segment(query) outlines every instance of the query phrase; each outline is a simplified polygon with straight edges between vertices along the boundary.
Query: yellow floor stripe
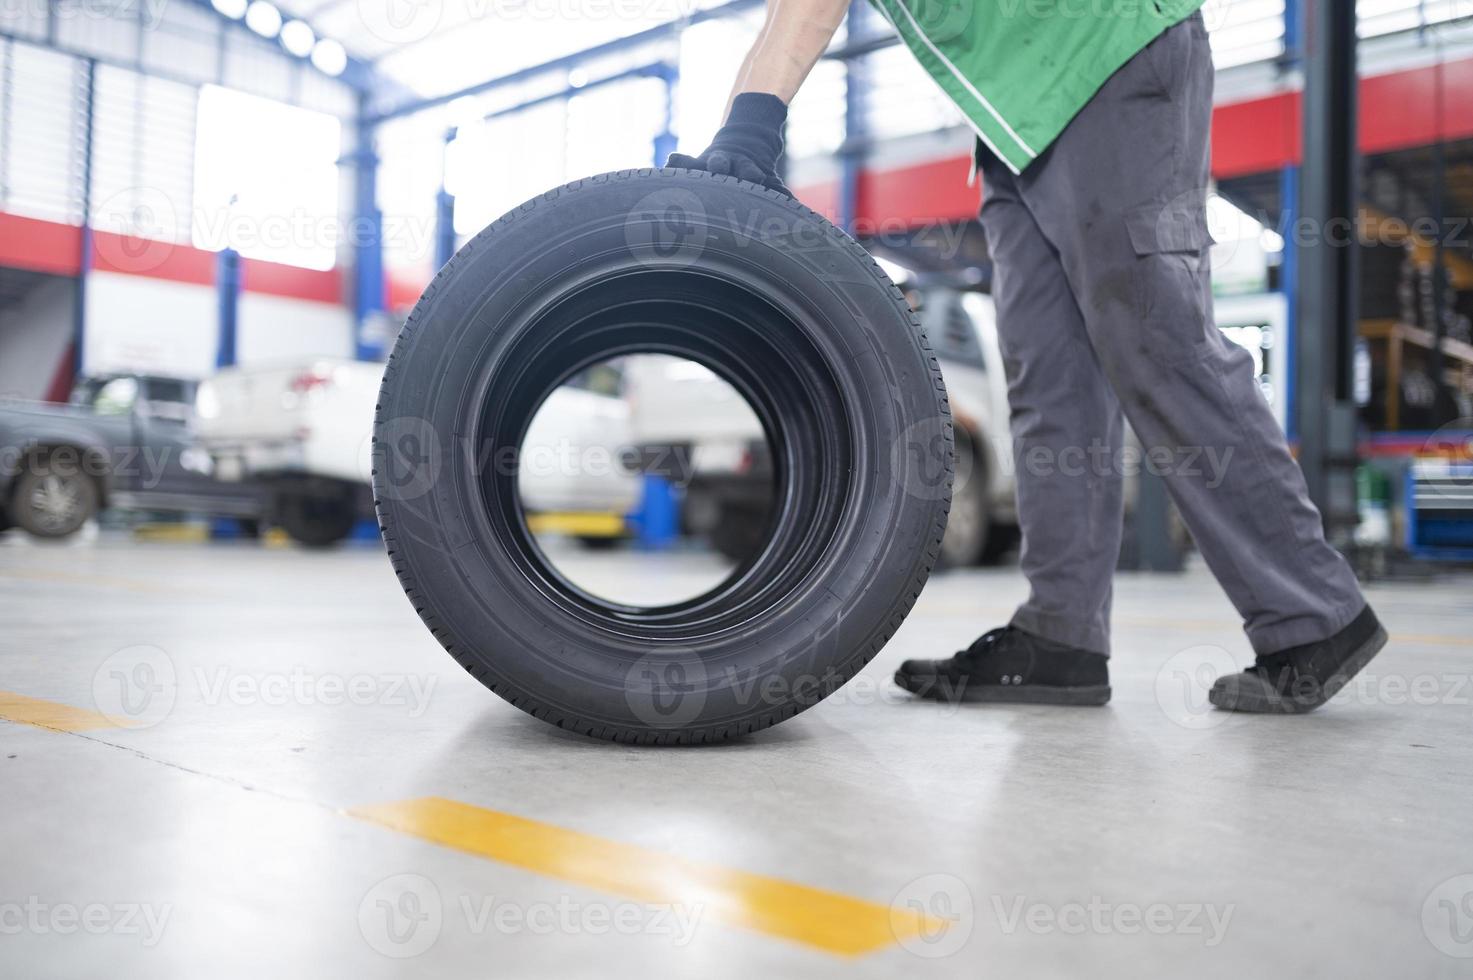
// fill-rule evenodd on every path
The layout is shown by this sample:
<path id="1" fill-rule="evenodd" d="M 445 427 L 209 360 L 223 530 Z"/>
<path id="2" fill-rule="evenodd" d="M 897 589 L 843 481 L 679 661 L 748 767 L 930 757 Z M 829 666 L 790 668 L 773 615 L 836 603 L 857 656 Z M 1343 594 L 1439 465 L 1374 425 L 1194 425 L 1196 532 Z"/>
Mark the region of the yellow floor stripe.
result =
<path id="1" fill-rule="evenodd" d="M 442 798 L 432 797 L 358 807 L 348 810 L 351 815 L 454 849 L 641 902 L 699 907 L 702 920 L 716 920 L 788 939 L 840 956 L 856 956 L 876 951 L 917 933 L 946 927 L 908 907 L 899 909 L 779 879 L 676 856 Z"/>
<path id="2" fill-rule="evenodd" d="M 146 522 L 132 526 L 132 532 L 135 538 L 146 541 L 200 543 L 208 541 L 210 537 L 210 528 L 208 524 L 197 522 Z"/>
<path id="3" fill-rule="evenodd" d="M 550 533 L 594 537 L 618 537 L 626 532 L 626 523 L 622 515 L 603 512 L 545 512 L 528 516 L 526 521 L 529 529 L 535 534 Z"/>
<path id="4" fill-rule="evenodd" d="M 100 713 L 60 703 L 34 698 L 8 691 L 0 691 L 0 718 L 11 721 L 59 731 L 76 732 L 118 727 L 115 723 Z"/>

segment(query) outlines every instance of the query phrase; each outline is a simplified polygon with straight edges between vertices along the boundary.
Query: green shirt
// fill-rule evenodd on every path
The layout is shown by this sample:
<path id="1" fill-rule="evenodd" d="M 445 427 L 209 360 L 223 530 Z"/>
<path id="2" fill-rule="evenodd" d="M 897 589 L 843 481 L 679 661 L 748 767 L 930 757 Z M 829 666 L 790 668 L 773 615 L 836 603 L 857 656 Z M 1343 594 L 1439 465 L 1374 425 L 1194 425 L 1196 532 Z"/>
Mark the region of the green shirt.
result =
<path id="1" fill-rule="evenodd" d="M 1116 70 L 1167 29 L 1196 11 L 1205 0 L 871 0 L 895 27 L 898 35 L 995 154 L 1017 174 L 1048 147 Z"/>

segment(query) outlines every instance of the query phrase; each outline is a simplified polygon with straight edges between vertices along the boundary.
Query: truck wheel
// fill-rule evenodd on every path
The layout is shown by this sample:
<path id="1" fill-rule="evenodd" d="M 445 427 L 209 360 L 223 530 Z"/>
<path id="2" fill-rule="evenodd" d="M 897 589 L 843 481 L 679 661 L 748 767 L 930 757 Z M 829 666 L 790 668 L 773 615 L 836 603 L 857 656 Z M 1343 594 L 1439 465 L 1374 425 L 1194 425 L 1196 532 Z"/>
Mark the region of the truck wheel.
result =
<path id="1" fill-rule="evenodd" d="M 739 564 L 754 558 L 765 542 L 768 525 L 768 511 L 732 506 L 723 506 L 720 512 L 720 519 L 710 528 L 710 544 L 723 556 Z"/>
<path id="2" fill-rule="evenodd" d="M 294 541 L 311 548 L 325 548 L 339 543 L 350 534 L 356 521 L 356 514 L 351 495 L 324 495 L 304 493 L 282 495 L 277 506 L 277 517 L 281 526 Z"/>
<path id="3" fill-rule="evenodd" d="M 54 468 L 44 456 L 30 463 L 15 481 L 10 509 L 16 523 L 34 536 L 45 538 L 64 538 L 75 533 L 97 512 L 100 500 L 97 482 L 89 474 L 70 468 Z"/>
<path id="4" fill-rule="evenodd" d="M 957 434 L 956 449 L 958 481 L 953 490 L 952 509 L 942 546 L 941 561 L 945 568 L 964 568 L 980 564 L 988 553 L 992 527 L 985 475 L 975 461 L 970 437 L 963 431 Z"/>
<path id="5" fill-rule="evenodd" d="M 950 497 L 952 422 L 937 359 L 900 293 L 858 244 L 798 202 L 733 177 L 668 169 L 617 172 L 578 181 L 528 201 L 470 240 L 435 278 L 412 312 L 390 355 L 378 401 L 372 467 L 376 503 L 388 554 L 411 602 L 438 641 L 479 681 L 526 712 L 564 728 L 606 739 L 652 743 L 716 741 L 773 725 L 820 701 L 854 675 L 887 641 L 917 599 L 939 551 Z M 777 512 L 758 555 L 709 592 L 684 602 L 649 608 L 609 602 L 574 586 L 541 554 L 522 517 L 515 462 L 529 422 L 545 397 L 574 372 L 615 355 L 658 351 L 702 363 L 738 389 L 760 418 L 774 456 Z"/>

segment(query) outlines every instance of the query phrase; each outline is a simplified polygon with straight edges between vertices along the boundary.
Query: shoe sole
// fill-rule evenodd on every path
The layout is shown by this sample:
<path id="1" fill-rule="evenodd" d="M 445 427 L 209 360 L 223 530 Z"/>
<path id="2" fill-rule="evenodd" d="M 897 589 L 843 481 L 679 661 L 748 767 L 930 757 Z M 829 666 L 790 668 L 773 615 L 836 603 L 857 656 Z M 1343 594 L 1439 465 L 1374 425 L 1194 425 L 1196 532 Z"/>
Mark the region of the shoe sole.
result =
<path id="1" fill-rule="evenodd" d="M 1062 687 L 1057 686 L 1025 685 L 1014 687 L 987 684 L 961 685 L 955 687 L 944 681 L 916 681 L 897 672 L 894 679 L 897 686 L 922 698 L 949 703 L 989 703 L 1040 704 L 1074 706 L 1102 706 L 1112 698 L 1110 685 Z"/>
<path id="2" fill-rule="evenodd" d="M 1315 699 L 1296 699 L 1279 695 L 1275 692 L 1268 694 L 1252 691 L 1240 691 L 1235 695 L 1230 695 L 1225 691 L 1221 692 L 1215 687 L 1209 691 L 1209 701 L 1219 709 L 1249 713 L 1272 714 L 1303 714 L 1315 710 L 1330 700 L 1374 658 L 1390 639 L 1384 627 L 1379 627 L 1360 647 L 1355 650 L 1342 666 L 1325 684 Z"/>

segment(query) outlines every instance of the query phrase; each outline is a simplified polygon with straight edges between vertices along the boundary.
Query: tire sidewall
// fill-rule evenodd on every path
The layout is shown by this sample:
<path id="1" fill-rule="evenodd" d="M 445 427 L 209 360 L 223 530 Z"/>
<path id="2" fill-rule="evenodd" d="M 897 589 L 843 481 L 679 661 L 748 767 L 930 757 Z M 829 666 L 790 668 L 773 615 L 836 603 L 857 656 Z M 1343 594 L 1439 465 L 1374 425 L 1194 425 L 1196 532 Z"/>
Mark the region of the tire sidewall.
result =
<path id="1" fill-rule="evenodd" d="M 932 357 L 916 342 L 918 329 L 893 286 L 858 247 L 816 214 L 741 182 L 678 171 L 645 171 L 581 181 L 528 203 L 469 242 L 421 299 L 395 349 L 380 397 L 377 431 L 418 427 L 429 450 L 420 463 L 430 471 L 406 494 L 382 481 L 387 447 L 375 445 L 375 498 L 416 607 L 446 648 L 488 686 L 532 711 L 542 708 L 621 731 L 757 726 L 785 717 L 831 693 L 861 666 L 899 623 L 933 562 L 950 489 L 911 471 L 942 441 L 949 453 L 950 420 Z M 843 394 L 856 452 L 844 522 L 812 575 L 767 613 L 695 648 L 678 642 L 654 646 L 565 616 L 522 578 L 490 540 L 483 516 L 472 427 L 479 378 L 516 338 L 514 323 L 537 287 L 583 274 L 590 258 L 742 270 L 824 327 L 808 339 L 821 350 Z M 671 235 L 670 207 L 678 208 L 686 235 Z"/>

